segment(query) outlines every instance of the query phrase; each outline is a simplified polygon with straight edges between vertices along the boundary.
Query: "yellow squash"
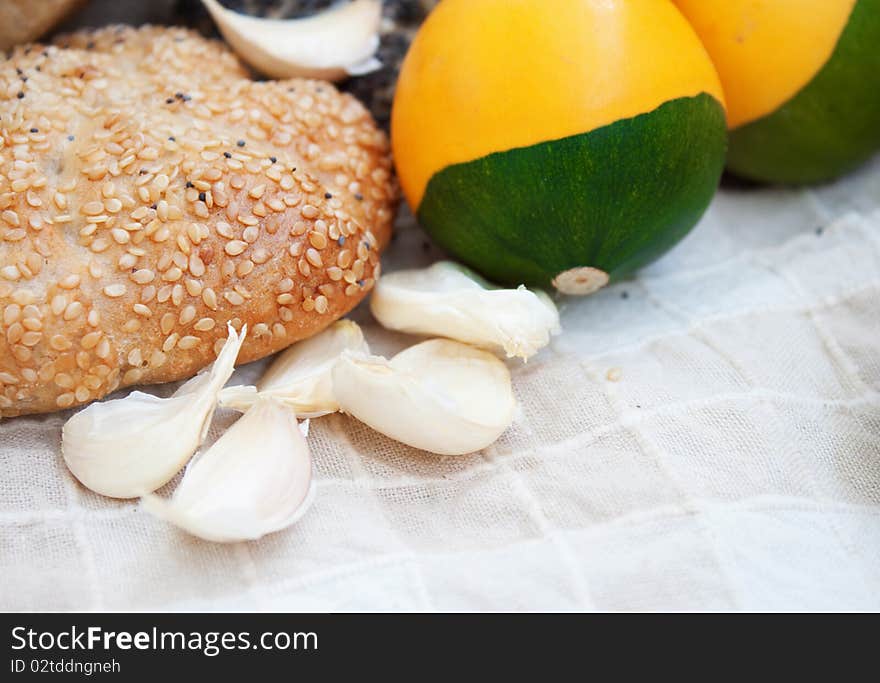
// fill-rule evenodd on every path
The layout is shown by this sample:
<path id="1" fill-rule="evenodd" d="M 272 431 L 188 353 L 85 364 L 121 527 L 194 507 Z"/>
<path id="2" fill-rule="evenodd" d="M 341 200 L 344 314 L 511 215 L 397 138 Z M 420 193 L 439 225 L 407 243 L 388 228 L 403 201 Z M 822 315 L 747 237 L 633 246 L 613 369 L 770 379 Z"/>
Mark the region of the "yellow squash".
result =
<path id="1" fill-rule="evenodd" d="M 709 57 L 692 28 L 669 0 L 443 0 L 422 26 L 403 65 L 392 114 L 392 142 L 399 178 L 412 209 L 435 240 L 461 260 L 497 282 L 552 287 L 569 294 L 586 294 L 658 257 L 685 235 L 701 216 L 716 188 L 725 153 L 726 131 L 722 87 Z"/>

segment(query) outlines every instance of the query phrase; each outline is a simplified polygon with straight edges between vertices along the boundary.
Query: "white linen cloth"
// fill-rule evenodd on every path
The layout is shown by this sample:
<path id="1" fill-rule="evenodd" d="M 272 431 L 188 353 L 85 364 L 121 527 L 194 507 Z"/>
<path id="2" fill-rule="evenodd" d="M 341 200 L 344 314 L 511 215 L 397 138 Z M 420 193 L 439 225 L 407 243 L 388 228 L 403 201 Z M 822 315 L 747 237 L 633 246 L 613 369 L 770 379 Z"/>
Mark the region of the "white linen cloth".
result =
<path id="1" fill-rule="evenodd" d="M 562 301 L 564 334 L 529 364 L 511 363 L 520 411 L 513 427 L 488 451 L 463 458 L 437 458 L 394 443 L 346 416 L 313 420 L 310 440 L 317 468 L 317 502 L 297 527 L 253 543 L 228 546 L 200 542 L 139 510 L 137 504 L 105 500 L 80 487 L 66 471 L 58 447 L 65 413 L 0 422 L 0 608 L 7 610 L 495 610 L 880 609 L 880 161 L 835 184 L 811 190 L 723 189 L 699 227 L 678 247 L 631 282 L 621 283 L 586 299 Z M 405 217 L 385 266 L 425 265 L 438 257 Z M 393 353 L 414 339 L 380 330 L 362 307 L 356 314 L 376 352 Z M 222 410 L 215 419 L 211 440 L 235 417 Z M 233 382 L 253 381 L 260 364 L 239 370 Z"/>

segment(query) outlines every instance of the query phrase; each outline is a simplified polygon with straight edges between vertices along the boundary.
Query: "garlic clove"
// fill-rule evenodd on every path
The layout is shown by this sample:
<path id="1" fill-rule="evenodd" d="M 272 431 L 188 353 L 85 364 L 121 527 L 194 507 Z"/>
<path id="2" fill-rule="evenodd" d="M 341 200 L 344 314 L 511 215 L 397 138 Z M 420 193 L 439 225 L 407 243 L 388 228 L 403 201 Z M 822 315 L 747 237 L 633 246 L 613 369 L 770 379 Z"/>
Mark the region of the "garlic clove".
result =
<path id="1" fill-rule="evenodd" d="M 314 418 L 339 411 L 339 407 L 333 392 L 331 373 L 333 366 L 344 351 L 348 350 L 369 354 L 369 349 L 359 325 L 349 320 L 339 320 L 320 334 L 295 344 L 278 356 L 258 383 L 258 387 L 246 386 L 228 387 L 220 393 L 220 405 L 242 411 L 246 410 L 261 396 L 272 397 L 289 406 L 300 419 Z"/>
<path id="2" fill-rule="evenodd" d="M 468 268 L 446 261 L 424 269 L 401 271 L 385 275 L 377 283 L 371 299 L 371 312 L 385 328 L 420 335 L 438 335 L 492 350 L 502 351 L 509 357 L 516 356 L 526 360 L 548 344 L 552 335 L 560 331 L 559 313 L 547 294 L 539 291 L 533 292 L 523 287 L 516 289 L 496 289 Z"/>
<path id="3" fill-rule="evenodd" d="M 246 333 L 246 326 L 239 334 L 229 325 L 229 337 L 214 363 L 179 388 L 171 397 L 164 399 L 135 391 L 124 398 L 93 404 L 71 417 L 65 425 L 62 434 L 62 450 L 65 463 L 71 472 L 83 485 L 99 494 L 117 498 L 133 498 L 155 490 L 169 481 L 183 467 L 205 438 L 221 389 L 231 375 Z"/>
<path id="4" fill-rule="evenodd" d="M 416 448 L 443 455 L 462 455 L 483 449 L 495 441 L 513 421 L 515 404 L 509 371 L 504 363 L 492 354 L 452 340 L 437 339 L 418 344 L 405 350 L 389 361 L 384 358 L 351 352 L 345 352 L 333 369 L 334 391 L 342 410 L 387 436 Z"/>
<path id="5" fill-rule="evenodd" d="M 311 456 L 304 436 L 293 412 L 275 399 L 261 398 L 208 449 L 193 460 L 170 499 L 164 499 L 150 493 L 142 499 L 144 509 L 202 539 L 217 542 L 233 542 L 254 540 L 292 525 L 306 512 L 314 496 Z"/>
<path id="6" fill-rule="evenodd" d="M 382 0 L 356 0 L 327 10 L 317 15 L 300 19 L 284 20 L 251 17 L 226 9 L 215 0 L 202 0 L 226 40 L 240 57 L 256 70 L 271 78 L 305 77 L 335 81 L 343 79 L 350 75 L 362 75 L 380 68 L 382 64 L 373 57 L 379 45 L 379 33 L 382 11 Z"/>

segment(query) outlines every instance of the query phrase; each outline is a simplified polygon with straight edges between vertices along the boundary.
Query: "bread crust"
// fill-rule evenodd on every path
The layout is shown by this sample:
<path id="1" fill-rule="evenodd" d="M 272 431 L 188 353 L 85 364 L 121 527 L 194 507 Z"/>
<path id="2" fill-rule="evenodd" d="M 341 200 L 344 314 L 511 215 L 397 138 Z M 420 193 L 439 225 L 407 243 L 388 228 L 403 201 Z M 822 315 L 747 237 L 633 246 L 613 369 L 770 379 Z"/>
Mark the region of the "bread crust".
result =
<path id="1" fill-rule="evenodd" d="M 226 337 L 227 323 L 250 330 L 238 361 L 251 362 L 316 333 L 353 308 L 371 289 L 380 271 L 379 252 L 389 239 L 397 197 L 387 139 L 358 102 L 327 83 L 313 81 L 253 82 L 228 49 L 182 29 L 114 27 L 60 38 L 58 46 L 21 46 L 0 69 L 0 417 L 43 412 L 79 406 L 125 386 L 183 380 L 214 360 Z"/>

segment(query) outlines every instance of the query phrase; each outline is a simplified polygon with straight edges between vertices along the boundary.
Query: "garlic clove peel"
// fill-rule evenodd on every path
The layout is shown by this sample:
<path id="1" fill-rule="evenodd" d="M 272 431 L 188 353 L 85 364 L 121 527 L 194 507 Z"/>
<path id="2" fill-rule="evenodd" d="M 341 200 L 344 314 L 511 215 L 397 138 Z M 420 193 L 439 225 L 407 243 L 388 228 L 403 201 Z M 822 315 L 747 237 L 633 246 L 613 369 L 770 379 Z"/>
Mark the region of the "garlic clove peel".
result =
<path id="1" fill-rule="evenodd" d="M 337 81 L 352 75 L 362 75 L 380 68 L 381 64 L 374 56 L 378 47 L 382 10 L 381 0 L 357 0 L 331 8 L 311 17 L 284 20 L 250 17 L 225 8 L 216 0 L 202 0 L 226 40 L 240 57 L 256 70 L 271 78 L 303 77 Z"/>
<path id="2" fill-rule="evenodd" d="M 452 340 L 436 339 L 418 344 L 402 352 L 389 361 L 384 358 L 351 352 L 344 353 L 333 369 L 334 392 L 343 411 L 389 437 L 419 449 L 442 455 L 461 455 L 481 450 L 494 442 L 513 421 L 515 405 L 509 371 L 504 363 L 492 354 Z"/>
<path id="3" fill-rule="evenodd" d="M 62 450 L 65 463 L 71 472 L 83 485 L 99 494 L 117 498 L 133 498 L 155 490 L 171 480 L 192 456 L 206 436 L 221 389 L 231 375 L 246 333 L 245 327 L 239 335 L 230 325 L 228 339 L 214 363 L 183 385 L 170 397 L 165 399 L 135 391 L 124 398 L 93 404 L 71 417 L 65 425 L 62 434 Z"/>
<path id="4" fill-rule="evenodd" d="M 368 354 L 369 348 L 360 328 L 355 322 L 346 319 L 338 321 L 317 335 L 295 344 L 278 356 L 256 386 L 235 386 L 224 389 L 220 395 L 221 406 L 246 411 L 260 396 L 273 398 L 291 407 L 300 419 L 314 418 L 339 411 L 339 407 L 333 392 L 331 372 L 334 365 L 344 351 L 355 351 Z"/>
<path id="5" fill-rule="evenodd" d="M 209 448 L 193 460 L 170 499 L 164 499 L 150 493 L 142 499 L 144 509 L 197 537 L 213 542 L 234 542 L 254 540 L 292 525 L 305 514 L 314 496 L 311 456 L 304 436 L 292 411 L 279 402 L 268 398 L 261 398 Z"/>
<path id="6" fill-rule="evenodd" d="M 526 360 L 548 344 L 552 335 L 560 331 L 559 314 L 554 304 L 544 292 L 534 292 L 522 287 L 515 289 L 494 288 L 475 273 L 453 262 L 443 261 L 424 269 L 401 271 L 385 275 L 377 283 L 371 299 L 371 311 L 378 321 L 387 328 L 412 334 L 441 336 L 504 353 L 509 357 L 519 357 Z"/>

